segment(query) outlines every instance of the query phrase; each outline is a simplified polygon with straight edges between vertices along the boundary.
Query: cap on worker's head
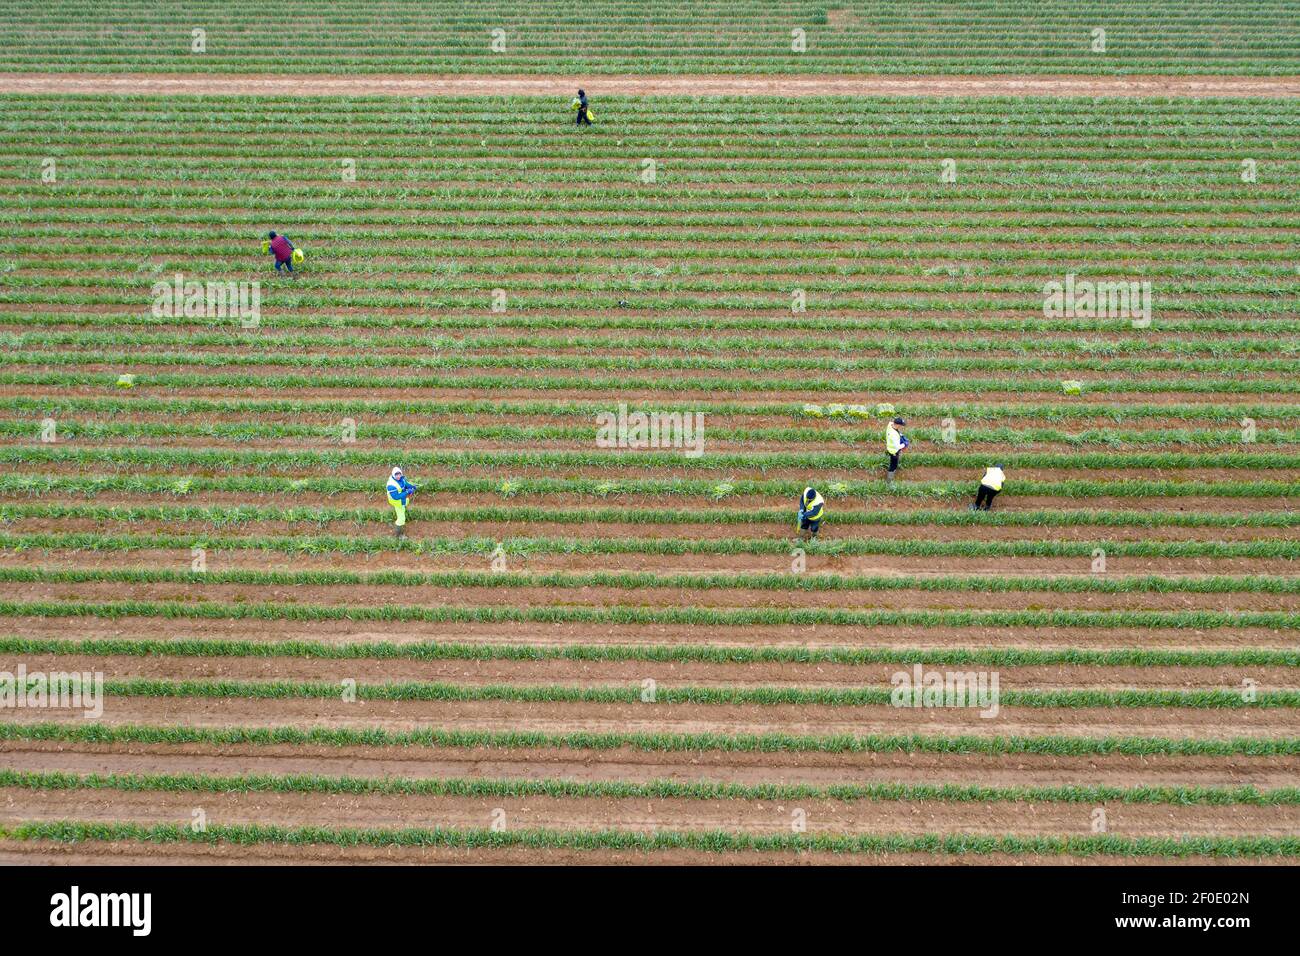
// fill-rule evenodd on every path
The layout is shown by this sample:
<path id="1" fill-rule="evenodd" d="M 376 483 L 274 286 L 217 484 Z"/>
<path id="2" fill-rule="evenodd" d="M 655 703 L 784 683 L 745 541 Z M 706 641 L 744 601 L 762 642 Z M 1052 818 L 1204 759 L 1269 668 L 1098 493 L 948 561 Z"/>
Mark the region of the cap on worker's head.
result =
<path id="1" fill-rule="evenodd" d="M 585 95 L 584 90 L 580 88 L 579 87 L 578 94 L 580 96 Z"/>
<path id="2" fill-rule="evenodd" d="M 1003 467 L 1001 463 L 995 463 L 993 467 L 999 470 L 1002 470 L 1002 466 Z"/>
<path id="3" fill-rule="evenodd" d="M 892 423 L 898 425 L 905 425 L 906 421 L 901 417 L 895 417 Z"/>
<path id="4" fill-rule="evenodd" d="M 277 237 L 277 233 L 274 231 L 270 231 L 268 235 L 269 238 L 273 239 Z"/>
<path id="5" fill-rule="evenodd" d="M 804 496 L 806 498 L 811 498 L 816 497 L 817 494 L 816 489 L 810 486 L 805 489 Z"/>

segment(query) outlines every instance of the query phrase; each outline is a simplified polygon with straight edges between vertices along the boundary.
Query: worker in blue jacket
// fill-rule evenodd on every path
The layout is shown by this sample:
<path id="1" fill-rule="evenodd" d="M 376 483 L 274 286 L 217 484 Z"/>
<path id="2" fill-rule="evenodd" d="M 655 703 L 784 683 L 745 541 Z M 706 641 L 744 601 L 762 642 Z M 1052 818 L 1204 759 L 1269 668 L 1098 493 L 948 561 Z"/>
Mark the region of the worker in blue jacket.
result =
<path id="1" fill-rule="evenodd" d="M 394 467 L 387 483 L 387 495 L 389 504 L 394 508 L 396 514 L 395 527 L 395 537 L 400 540 L 404 538 L 407 515 L 407 503 L 412 495 L 416 493 L 417 487 L 406 479 L 401 467 Z"/>

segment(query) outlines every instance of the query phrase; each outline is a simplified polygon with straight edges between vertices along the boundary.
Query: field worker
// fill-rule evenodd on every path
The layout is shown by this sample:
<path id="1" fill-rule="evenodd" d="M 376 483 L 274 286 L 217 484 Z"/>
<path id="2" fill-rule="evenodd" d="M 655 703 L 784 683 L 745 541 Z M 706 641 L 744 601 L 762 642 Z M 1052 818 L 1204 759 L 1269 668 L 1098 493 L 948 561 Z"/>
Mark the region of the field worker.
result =
<path id="1" fill-rule="evenodd" d="M 798 525 L 801 539 L 807 533 L 808 540 L 816 537 L 824 516 L 824 500 L 814 487 L 806 487 L 800 500 L 800 506 L 798 514 Z"/>
<path id="2" fill-rule="evenodd" d="M 387 494 L 389 503 L 394 509 L 396 514 L 395 527 L 395 537 L 400 540 L 404 538 L 407 513 L 407 501 L 418 489 L 411 483 L 405 479 L 403 471 L 400 467 L 394 467 L 387 483 Z"/>
<path id="3" fill-rule="evenodd" d="M 899 466 L 901 453 L 910 445 L 909 439 L 898 430 L 898 426 L 906 425 L 906 421 L 900 417 L 896 417 L 887 424 L 885 432 L 885 446 L 888 457 L 886 479 L 887 487 L 892 489 L 895 479 L 895 474 Z"/>
<path id="4" fill-rule="evenodd" d="M 1001 464 L 997 464 L 987 467 L 978 489 L 976 499 L 970 510 L 975 511 L 982 510 L 989 511 L 993 500 L 1002 488 L 1005 478 Z"/>
<path id="5" fill-rule="evenodd" d="M 591 121 L 588 115 L 588 101 L 586 93 L 583 89 L 579 89 L 576 99 L 577 109 L 576 125 L 591 125 Z"/>
<path id="6" fill-rule="evenodd" d="M 294 246 L 285 236 L 277 234 L 274 230 L 268 233 L 269 241 L 268 251 L 275 257 L 275 268 L 278 273 L 282 267 L 287 267 L 289 273 L 293 273 L 293 266 L 292 262 Z"/>

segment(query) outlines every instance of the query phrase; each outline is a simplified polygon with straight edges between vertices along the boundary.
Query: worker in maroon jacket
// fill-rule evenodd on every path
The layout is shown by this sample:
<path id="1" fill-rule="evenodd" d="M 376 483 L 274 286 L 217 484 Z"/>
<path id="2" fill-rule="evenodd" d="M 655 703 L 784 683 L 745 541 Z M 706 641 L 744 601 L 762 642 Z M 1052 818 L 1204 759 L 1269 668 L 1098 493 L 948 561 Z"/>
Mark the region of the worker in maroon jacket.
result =
<path id="1" fill-rule="evenodd" d="M 284 236 L 278 234 L 274 231 L 269 231 L 269 252 L 275 256 L 275 268 L 278 273 L 283 265 L 287 268 L 289 273 L 293 272 L 292 256 L 294 248 L 293 244 Z"/>

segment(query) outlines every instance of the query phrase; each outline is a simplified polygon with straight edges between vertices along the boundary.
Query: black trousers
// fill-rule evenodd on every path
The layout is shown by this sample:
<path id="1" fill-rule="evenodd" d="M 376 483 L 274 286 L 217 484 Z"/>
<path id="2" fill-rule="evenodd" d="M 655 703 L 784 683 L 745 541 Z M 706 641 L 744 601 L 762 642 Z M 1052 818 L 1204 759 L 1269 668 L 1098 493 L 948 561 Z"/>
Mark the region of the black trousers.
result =
<path id="1" fill-rule="evenodd" d="M 888 456 L 888 461 L 887 470 L 892 473 L 897 471 L 900 461 L 900 453 L 895 453 Z"/>
<path id="2" fill-rule="evenodd" d="M 976 509 L 990 510 L 993 500 L 1000 492 L 981 483 L 978 490 L 975 505 Z"/>
<path id="3" fill-rule="evenodd" d="M 581 106 L 577 112 L 576 125 L 591 125 L 591 122 L 587 115 L 587 106 Z"/>

